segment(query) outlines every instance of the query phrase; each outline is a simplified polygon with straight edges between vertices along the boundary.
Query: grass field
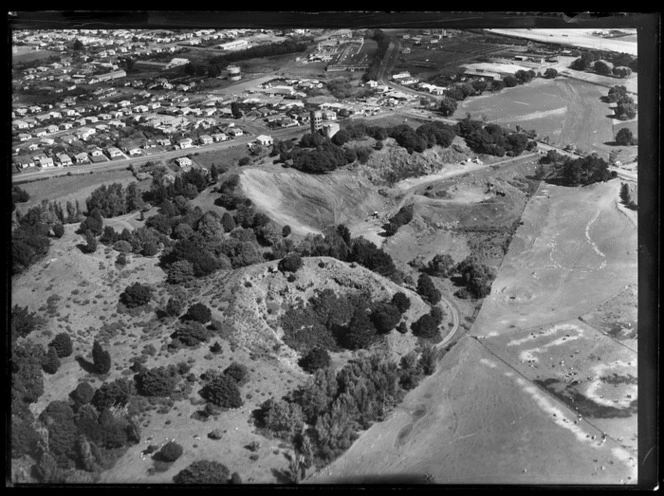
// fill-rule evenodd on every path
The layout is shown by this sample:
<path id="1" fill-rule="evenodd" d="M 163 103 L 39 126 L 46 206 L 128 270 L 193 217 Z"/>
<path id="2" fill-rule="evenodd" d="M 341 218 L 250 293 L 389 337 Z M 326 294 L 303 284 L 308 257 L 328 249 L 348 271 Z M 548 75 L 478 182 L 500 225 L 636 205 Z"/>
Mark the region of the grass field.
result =
<path id="1" fill-rule="evenodd" d="M 125 186 L 137 180 L 129 170 L 118 170 L 107 172 L 97 172 L 89 174 L 55 177 L 40 181 L 24 183 L 19 186 L 30 195 L 30 201 L 20 204 L 19 208 L 24 211 L 35 205 L 39 205 L 44 200 L 51 200 L 60 201 L 63 205 L 69 200 L 74 201 L 79 200 L 84 207 L 84 201 L 91 193 L 91 192 L 103 184 L 120 183 Z M 139 182 L 139 188 L 144 189 L 149 188 L 150 180 Z"/>
<path id="2" fill-rule="evenodd" d="M 600 97 L 606 94 L 606 89 L 586 82 L 564 78 L 558 78 L 554 80 L 537 79 L 526 85 L 508 88 L 496 94 L 486 93 L 481 96 L 468 99 L 460 103 L 454 116 L 463 117 L 469 112 L 474 119 L 485 117 L 490 122 L 495 122 L 513 129 L 517 124 L 526 129 L 534 129 L 540 137 L 549 136 L 551 144 L 560 145 L 575 143 L 578 149 L 589 152 L 595 151 L 606 157 L 611 150 L 610 143 L 615 139 L 613 124 L 609 116 L 613 113 L 608 104 L 601 101 Z"/>
<path id="3" fill-rule="evenodd" d="M 57 56 L 61 55 L 57 52 L 46 50 L 34 50 L 30 47 L 24 46 L 18 46 L 16 53 L 12 52 L 12 62 L 15 63 L 26 62 L 30 62 L 36 60 L 49 58 L 51 56 Z"/>

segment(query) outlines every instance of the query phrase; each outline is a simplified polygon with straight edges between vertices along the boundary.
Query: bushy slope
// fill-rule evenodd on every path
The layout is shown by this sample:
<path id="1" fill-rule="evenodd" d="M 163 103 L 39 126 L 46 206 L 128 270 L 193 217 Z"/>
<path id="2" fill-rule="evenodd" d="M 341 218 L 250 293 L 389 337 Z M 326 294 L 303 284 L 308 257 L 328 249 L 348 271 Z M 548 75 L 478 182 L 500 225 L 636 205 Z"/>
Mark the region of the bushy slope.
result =
<path id="1" fill-rule="evenodd" d="M 411 308 L 404 315 L 409 323 L 429 311 L 429 307 L 412 291 L 401 287 L 361 266 L 347 263 L 328 257 L 303 258 L 303 265 L 296 273 L 296 279 L 293 283 L 287 280 L 288 273 L 280 273 L 277 268 L 278 261 L 268 262 L 237 270 L 220 277 L 224 279 L 210 283 L 222 287 L 218 299 L 227 302 L 224 312 L 234 328 L 234 339 L 240 345 L 256 351 L 272 351 L 276 345 L 282 344 L 283 332 L 279 324 L 279 318 L 289 308 L 314 296 L 317 290 L 330 289 L 337 294 L 345 294 L 351 291 L 369 291 L 375 301 L 388 299 L 401 290 L 411 299 Z M 414 346 L 414 338 L 409 334 L 401 335 L 393 331 L 389 338 L 391 348 L 399 350 Z M 285 358 L 295 359 L 296 353 L 281 349 L 287 352 Z"/>

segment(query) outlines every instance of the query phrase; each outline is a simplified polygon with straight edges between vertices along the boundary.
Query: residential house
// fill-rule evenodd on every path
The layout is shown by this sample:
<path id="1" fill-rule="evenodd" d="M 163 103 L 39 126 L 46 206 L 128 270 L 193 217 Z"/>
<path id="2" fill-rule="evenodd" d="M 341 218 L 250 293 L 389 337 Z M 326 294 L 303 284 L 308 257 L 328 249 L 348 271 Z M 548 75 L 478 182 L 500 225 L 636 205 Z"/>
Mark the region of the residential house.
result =
<path id="1" fill-rule="evenodd" d="M 256 139 L 257 143 L 263 146 L 271 146 L 273 143 L 273 139 L 271 136 L 265 135 L 259 135 Z"/>
<path id="2" fill-rule="evenodd" d="M 235 127 L 232 128 L 228 130 L 228 134 L 233 137 L 237 137 L 242 135 L 244 134 L 242 129 Z"/>
<path id="3" fill-rule="evenodd" d="M 26 141 L 32 138 L 32 135 L 30 134 L 24 133 L 20 133 L 18 136 L 19 141 Z"/>
<path id="4" fill-rule="evenodd" d="M 140 147 L 134 146 L 128 150 L 129 155 L 132 156 L 140 156 L 142 153 L 142 149 L 141 151 Z"/>
<path id="5" fill-rule="evenodd" d="M 58 132 L 59 128 L 57 125 L 50 125 L 45 128 L 48 133 L 51 134 Z"/>
<path id="6" fill-rule="evenodd" d="M 20 129 L 27 129 L 30 127 L 28 123 L 29 122 L 27 122 L 23 120 L 14 120 L 13 123 L 12 123 L 15 128 Z"/>
<path id="7" fill-rule="evenodd" d="M 54 162 L 52 158 L 45 155 L 39 155 L 34 158 L 38 161 L 39 167 L 46 168 L 54 167 L 55 166 Z"/>
<path id="8" fill-rule="evenodd" d="M 86 123 L 90 123 L 91 124 L 96 122 L 100 119 L 98 117 L 93 115 L 94 116 L 89 116 L 85 117 L 85 119 Z"/>
<path id="9" fill-rule="evenodd" d="M 183 169 L 186 170 L 192 167 L 192 162 L 190 158 L 186 157 L 180 157 L 176 159 L 176 163 Z"/>
<path id="10" fill-rule="evenodd" d="M 157 140 L 157 143 L 162 146 L 170 146 L 172 143 L 170 139 L 166 138 L 161 138 Z"/>
<path id="11" fill-rule="evenodd" d="M 35 150 L 39 149 L 39 145 L 35 143 L 32 143 L 27 146 L 29 147 L 27 147 L 29 151 L 37 151 Z"/>
<path id="12" fill-rule="evenodd" d="M 211 136 L 207 135 L 202 135 L 200 136 L 199 137 L 200 143 L 204 145 L 212 144 L 213 143 L 213 139 Z"/>
<path id="13" fill-rule="evenodd" d="M 108 146 L 107 151 L 108 156 L 112 159 L 117 158 L 121 158 L 124 156 L 123 155 L 120 149 L 116 147 L 109 147 Z"/>
<path id="14" fill-rule="evenodd" d="M 179 141 L 178 144 L 181 149 L 189 148 L 193 147 L 193 142 L 191 138 L 186 138 Z"/>
<path id="15" fill-rule="evenodd" d="M 87 153 L 83 152 L 79 153 L 74 156 L 74 162 L 78 164 L 89 163 L 90 159 Z"/>
<path id="16" fill-rule="evenodd" d="M 52 111 L 48 114 L 54 119 L 58 119 L 62 118 L 62 116 L 61 112 L 57 111 Z"/>
<path id="17" fill-rule="evenodd" d="M 19 166 L 17 167 L 24 168 L 31 167 L 35 166 L 35 162 L 33 158 L 31 156 L 27 155 L 21 155 L 23 156 L 18 156 L 13 158 L 13 164 Z"/>
<path id="18" fill-rule="evenodd" d="M 103 156 L 103 151 L 101 148 L 97 147 L 94 147 L 89 150 L 89 155 L 92 157 L 99 157 Z"/>
<path id="19" fill-rule="evenodd" d="M 34 130 L 33 133 L 36 137 L 43 137 L 47 135 L 48 133 L 45 128 L 38 128 Z"/>
<path id="20" fill-rule="evenodd" d="M 56 141 L 52 138 L 44 138 L 39 142 L 47 146 L 52 146 L 55 142 Z"/>
<path id="21" fill-rule="evenodd" d="M 228 139 L 228 136 L 224 133 L 216 133 L 212 135 L 212 137 L 215 142 L 224 141 Z"/>
<path id="22" fill-rule="evenodd" d="M 65 167 L 73 165 L 72 164 L 72 160 L 68 155 L 64 153 L 61 153 L 57 155 L 58 160 L 61 166 Z"/>
<path id="23" fill-rule="evenodd" d="M 69 122 L 64 122 L 59 125 L 59 129 L 62 130 L 67 130 L 72 128 L 73 126 L 73 124 Z"/>

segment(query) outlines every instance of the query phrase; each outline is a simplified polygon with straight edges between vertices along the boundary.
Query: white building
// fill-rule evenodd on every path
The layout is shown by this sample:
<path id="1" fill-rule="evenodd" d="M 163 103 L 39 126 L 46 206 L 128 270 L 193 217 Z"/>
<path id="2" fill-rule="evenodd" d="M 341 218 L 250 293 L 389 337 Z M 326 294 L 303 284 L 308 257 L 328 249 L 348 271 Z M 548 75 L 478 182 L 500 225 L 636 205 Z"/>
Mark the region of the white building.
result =
<path id="1" fill-rule="evenodd" d="M 256 139 L 257 143 L 263 146 L 271 146 L 273 143 L 273 139 L 271 136 L 265 135 L 259 135 Z"/>

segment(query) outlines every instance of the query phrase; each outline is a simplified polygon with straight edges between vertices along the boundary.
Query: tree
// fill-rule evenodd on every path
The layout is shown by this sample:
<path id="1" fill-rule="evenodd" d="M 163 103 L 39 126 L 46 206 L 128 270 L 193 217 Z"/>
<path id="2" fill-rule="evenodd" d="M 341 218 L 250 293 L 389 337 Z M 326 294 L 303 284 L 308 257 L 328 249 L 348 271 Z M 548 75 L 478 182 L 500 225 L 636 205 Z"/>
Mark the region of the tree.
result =
<path id="1" fill-rule="evenodd" d="M 299 254 L 295 253 L 291 253 L 279 261 L 278 266 L 279 270 L 283 272 L 296 272 L 302 265 L 302 259 Z"/>
<path id="2" fill-rule="evenodd" d="M 234 380 L 239 387 L 245 385 L 249 380 L 249 372 L 248 368 L 244 365 L 236 362 L 232 362 L 224 371 L 224 375 Z"/>
<path id="3" fill-rule="evenodd" d="M 87 253 L 93 253 L 97 250 L 98 244 L 97 240 L 94 236 L 91 231 L 87 230 L 85 234 L 85 239 L 86 243 L 84 246 L 84 251 Z"/>
<path id="4" fill-rule="evenodd" d="M 440 336 L 439 329 L 440 323 L 433 312 L 423 315 L 411 325 L 411 331 L 415 336 L 427 339 L 432 339 Z"/>
<path id="5" fill-rule="evenodd" d="M 30 312 L 27 306 L 25 307 L 14 305 L 11 310 L 11 334 L 12 340 L 27 336 L 34 331 L 42 327 L 46 323 L 44 319 L 40 317 L 36 312 Z"/>
<path id="6" fill-rule="evenodd" d="M 234 119 L 239 119 L 243 114 L 239 108 L 239 106 L 236 102 L 232 102 L 230 107 L 232 115 Z"/>
<path id="7" fill-rule="evenodd" d="M 356 308 L 341 338 L 342 345 L 347 349 L 354 350 L 365 348 L 373 342 L 376 334 L 376 329 L 363 308 Z"/>
<path id="8" fill-rule="evenodd" d="M 81 382 L 71 394 L 72 399 L 79 405 L 84 405 L 89 404 L 92 400 L 95 393 L 94 389 L 89 382 Z"/>
<path id="9" fill-rule="evenodd" d="M 225 232 L 229 232 L 236 228 L 236 224 L 234 219 L 232 215 L 230 213 L 226 212 L 222 215 L 221 222 L 223 228 Z"/>
<path id="10" fill-rule="evenodd" d="M 503 77 L 503 81 L 506 87 L 514 87 L 518 85 L 518 81 L 516 77 L 511 75 L 510 75 Z"/>
<path id="11" fill-rule="evenodd" d="M 180 298 L 176 297 L 171 297 L 168 301 L 166 307 L 166 311 L 170 316 L 175 317 L 179 316 L 182 312 L 184 308 L 184 303 Z"/>
<path id="12" fill-rule="evenodd" d="M 171 463 L 177 460 L 183 453 L 183 447 L 174 441 L 171 441 L 166 444 L 157 452 L 153 456 L 154 459 L 162 462 Z"/>
<path id="13" fill-rule="evenodd" d="M 632 119 L 636 117 L 636 104 L 629 102 L 618 102 L 615 111 L 616 118 L 620 120 L 628 120 Z"/>
<path id="14" fill-rule="evenodd" d="M 58 223 L 53 226 L 53 232 L 55 237 L 59 239 L 60 238 L 64 235 L 65 231 L 63 224 Z"/>
<path id="15" fill-rule="evenodd" d="M 231 377 L 224 375 L 216 376 L 204 386 L 200 393 L 203 398 L 215 405 L 225 408 L 239 408 L 244 404 L 237 384 Z"/>
<path id="16" fill-rule="evenodd" d="M 68 334 L 63 332 L 56 335 L 52 342 L 49 345 L 50 348 L 54 348 L 59 358 L 64 358 L 70 356 L 73 352 L 73 347 L 71 338 Z"/>
<path id="17" fill-rule="evenodd" d="M 427 268 L 427 272 L 432 275 L 436 276 L 447 277 L 450 271 L 454 266 L 454 261 L 449 254 L 436 254 L 429 262 Z"/>
<path id="18" fill-rule="evenodd" d="M 441 295 L 440 291 L 436 288 L 433 282 L 427 274 L 423 273 L 418 276 L 417 291 L 424 300 L 433 305 L 437 304 L 441 300 Z"/>
<path id="19" fill-rule="evenodd" d="M 109 352 L 103 349 L 100 343 L 96 339 L 93 344 L 92 354 L 94 367 L 97 373 L 101 375 L 105 374 L 109 372 L 111 367 L 111 357 Z"/>
<path id="20" fill-rule="evenodd" d="M 42 364 L 43 370 L 49 374 L 55 374 L 58 370 L 61 364 L 56 350 L 52 347 L 49 347 L 48 351 L 46 355 Z"/>
<path id="21" fill-rule="evenodd" d="M 120 301 L 128 308 L 133 308 L 147 304 L 152 298 L 153 289 L 150 286 L 137 282 L 126 287 L 124 291 L 120 296 Z"/>
<path id="22" fill-rule="evenodd" d="M 167 270 L 167 282 L 174 284 L 180 284 L 185 283 L 191 280 L 195 277 L 193 265 L 189 260 L 179 260 L 170 265 Z"/>
<path id="23" fill-rule="evenodd" d="M 95 392 L 91 401 L 92 405 L 99 411 L 103 413 L 103 410 L 117 406 L 124 407 L 130 401 L 131 397 L 134 392 L 133 383 L 130 379 L 124 378 L 120 378 L 111 382 L 102 384 Z"/>
<path id="24" fill-rule="evenodd" d="M 195 347 L 208 340 L 211 336 L 211 332 L 200 323 L 196 321 L 188 321 L 171 335 L 174 341 L 178 342 L 185 346 L 191 347 Z"/>
<path id="25" fill-rule="evenodd" d="M 298 365 L 309 374 L 313 374 L 316 370 L 330 366 L 331 360 L 329 353 L 326 349 L 319 347 L 315 347 L 310 350 L 298 361 Z"/>
<path id="26" fill-rule="evenodd" d="M 439 110 L 442 116 L 447 117 L 453 115 L 457 108 L 457 100 L 449 97 L 443 97 L 439 106 Z"/>
<path id="27" fill-rule="evenodd" d="M 600 60 L 594 63 L 593 68 L 596 73 L 602 75 L 609 75 L 611 74 L 611 70 L 609 66 L 604 62 Z"/>
<path id="28" fill-rule="evenodd" d="M 551 79 L 557 78 L 558 72 L 556 69 L 553 68 L 549 68 L 545 70 L 544 74 L 544 78 Z"/>
<path id="29" fill-rule="evenodd" d="M 396 307 L 398 311 L 402 314 L 406 312 L 410 308 L 411 304 L 410 299 L 402 292 L 398 292 L 393 295 L 391 300 L 391 304 Z"/>
<path id="30" fill-rule="evenodd" d="M 288 225 L 284 225 L 282 231 L 282 236 L 285 238 L 289 236 L 292 231 L 290 226 Z"/>
<path id="31" fill-rule="evenodd" d="M 624 204 L 629 204 L 631 201 L 631 196 L 629 188 L 629 185 L 626 183 L 621 183 L 620 196 L 621 199 Z"/>
<path id="32" fill-rule="evenodd" d="M 393 329 L 394 329 L 401 319 L 401 313 L 396 307 L 388 303 L 376 304 L 371 313 L 370 318 L 377 332 L 381 334 L 389 333 Z"/>
<path id="33" fill-rule="evenodd" d="M 144 370 L 135 376 L 137 390 L 140 395 L 151 397 L 168 397 L 172 395 L 176 386 L 178 381 L 178 377 L 175 372 L 174 368 L 167 368 L 162 366 L 156 368 Z"/>
<path id="34" fill-rule="evenodd" d="M 637 144 L 637 139 L 633 135 L 632 131 L 628 128 L 621 128 L 616 135 L 615 139 L 617 144 L 623 146 L 629 146 Z"/>
<path id="35" fill-rule="evenodd" d="M 584 71 L 588 68 L 590 63 L 589 62 L 586 58 L 577 58 L 571 63 L 570 68 L 580 71 Z"/>
<path id="36" fill-rule="evenodd" d="M 177 473 L 173 478 L 174 484 L 228 484 L 229 470 L 225 465 L 215 461 L 201 460 L 192 463 L 186 468 Z"/>
<path id="37" fill-rule="evenodd" d="M 79 51 L 83 49 L 84 47 L 84 45 L 80 39 L 76 38 L 73 42 L 72 45 L 72 49 L 76 51 Z"/>
<path id="38" fill-rule="evenodd" d="M 205 324 L 211 320 L 212 316 L 210 308 L 200 302 L 190 306 L 186 315 L 184 316 L 186 320 L 192 320 Z"/>

